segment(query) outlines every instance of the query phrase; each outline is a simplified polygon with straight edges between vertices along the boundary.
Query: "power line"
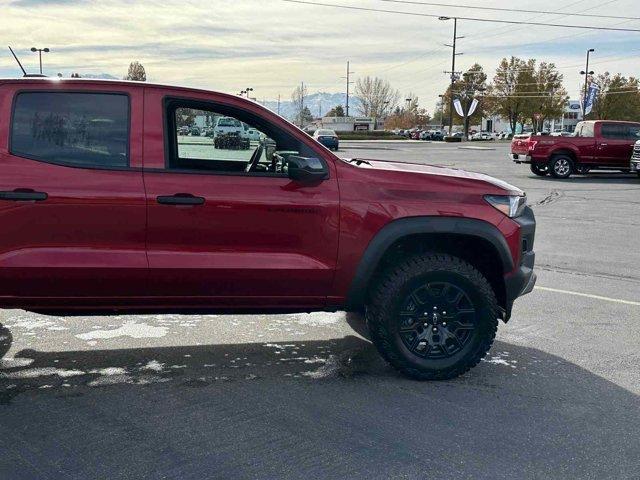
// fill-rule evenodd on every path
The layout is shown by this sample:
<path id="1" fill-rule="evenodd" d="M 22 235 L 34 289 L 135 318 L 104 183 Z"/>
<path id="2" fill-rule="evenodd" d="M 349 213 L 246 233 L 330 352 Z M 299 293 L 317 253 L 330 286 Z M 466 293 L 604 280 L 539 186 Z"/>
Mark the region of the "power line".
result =
<path id="1" fill-rule="evenodd" d="M 457 4 L 452 4 L 431 2 L 427 2 L 411 0 L 377 0 L 380 1 L 389 3 L 445 7 L 469 9 L 487 11 L 510 12 L 520 13 L 547 14 L 558 14 L 558 11 L 548 11 L 534 10 L 518 9 L 491 7 Z M 587 17 L 592 18 L 618 19 L 625 20 L 640 20 L 640 17 L 617 16 L 613 15 L 574 13 L 568 13 L 562 12 L 563 16 Z"/>
<path id="2" fill-rule="evenodd" d="M 563 28 L 591 30 L 608 31 L 631 32 L 640 33 L 640 29 L 605 27 L 581 25 L 576 25 L 549 23 L 524 21 L 506 20 L 491 19 L 474 17 L 468 17 L 456 16 L 460 20 L 489 23 L 494 23 L 520 25 L 542 26 Z M 435 18 L 443 17 L 443 15 L 401 11 L 364 7 L 316 2 L 301 0 L 280 0 L 284 2 L 308 5 L 345 9 L 352 10 L 395 14 L 409 16 Z"/>

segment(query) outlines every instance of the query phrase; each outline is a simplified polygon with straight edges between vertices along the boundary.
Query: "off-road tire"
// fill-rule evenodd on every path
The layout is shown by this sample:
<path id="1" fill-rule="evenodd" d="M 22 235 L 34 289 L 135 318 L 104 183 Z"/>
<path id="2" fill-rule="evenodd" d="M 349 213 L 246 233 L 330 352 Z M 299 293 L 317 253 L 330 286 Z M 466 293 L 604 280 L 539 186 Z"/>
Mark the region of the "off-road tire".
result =
<path id="1" fill-rule="evenodd" d="M 478 364 L 492 346 L 497 330 L 498 307 L 495 294 L 490 284 L 484 276 L 470 264 L 452 255 L 437 253 L 428 253 L 411 257 L 385 271 L 374 283 L 366 309 L 366 317 L 369 327 L 372 341 L 384 359 L 403 374 L 417 380 L 445 380 L 460 376 Z M 442 280 L 460 286 L 468 293 L 477 312 L 475 319 L 476 327 L 464 348 L 448 358 L 438 359 L 423 358 L 412 353 L 403 342 L 398 331 L 400 323 L 398 314 L 403 300 L 415 287 L 432 281 L 437 282 Z"/>
<path id="2" fill-rule="evenodd" d="M 546 176 L 549 172 L 547 165 L 541 166 L 540 165 L 535 163 L 530 163 L 530 168 L 531 172 L 538 176 L 542 176 L 542 177 Z"/>
<path id="3" fill-rule="evenodd" d="M 549 162 L 549 171 L 551 175 L 555 178 L 560 179 L 566 179 L 570 177 L 574 170 L 573 161 L 569 156 L 565 155 L 554 155 Z"/>

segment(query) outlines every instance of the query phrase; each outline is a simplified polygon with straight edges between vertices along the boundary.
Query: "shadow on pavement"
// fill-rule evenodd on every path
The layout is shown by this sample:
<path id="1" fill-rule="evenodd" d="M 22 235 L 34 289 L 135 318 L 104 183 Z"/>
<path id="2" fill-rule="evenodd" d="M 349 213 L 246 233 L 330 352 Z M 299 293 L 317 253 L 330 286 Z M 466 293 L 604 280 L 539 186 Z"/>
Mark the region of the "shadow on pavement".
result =
<path id="1" fill-rule="evenodd" d="M 61 352 L 20 351 L 16 356 L 22 365 L 0 370 L 0 390 L 4 405 L 0 406 L 0 478 L 221 478 L 426 478 L 435 475 L 439 478 L 635 478 L 640 456 L 640 400 L 637 395 L 566 360 L 537 349 L 497 342 L 485 361 L 461 378 L 445 382 L 423 383 L 402 378 L 382 361 L 371 344 L 357 336 L 329 340 Z"/>
<path id="2" fill-rule="evenodd" d="M 542 177 L 531 174 L 529 178 L 534 178 L 538 180 L 554 183 L 583 184 L 591 184 L 595 183 L 610 184 L 635 184 L 640 186 L 640 179 L 634 174 L 603 172 L 597 172 L 584 175 L 575 174 L 567 179 L 557 179 L 549 175 Z"/>

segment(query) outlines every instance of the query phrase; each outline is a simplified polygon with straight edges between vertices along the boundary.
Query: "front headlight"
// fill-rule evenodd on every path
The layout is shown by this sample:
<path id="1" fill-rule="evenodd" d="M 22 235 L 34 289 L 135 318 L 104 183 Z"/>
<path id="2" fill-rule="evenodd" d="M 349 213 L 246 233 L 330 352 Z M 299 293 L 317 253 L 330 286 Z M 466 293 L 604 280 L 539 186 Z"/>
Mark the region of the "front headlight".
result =
<path id="1" fill-rule="evenodd" d="M 527 200 L 526 195 L 521 196 L 511 195 L 507 196 L 493 195 L 486 195 L 484 198 L 488 203 L 501 212 L 511 218 L 519 217 L 523 212 L 527 204 Z"/>

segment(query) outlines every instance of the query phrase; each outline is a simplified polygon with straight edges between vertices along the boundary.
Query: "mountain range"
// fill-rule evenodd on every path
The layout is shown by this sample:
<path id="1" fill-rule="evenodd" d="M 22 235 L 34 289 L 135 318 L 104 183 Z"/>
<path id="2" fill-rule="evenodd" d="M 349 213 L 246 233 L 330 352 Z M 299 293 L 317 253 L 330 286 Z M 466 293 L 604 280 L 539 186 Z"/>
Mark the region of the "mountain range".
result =
<path id="1" fill-rule="evenodd" d="M 308 107 L 314 117 L 321 117 L 335 107 L 340 105 L 344 108 L 346 104 L 346 93 L 334 93 L 320 92 L 307 95 L 304 100 L 304 105 Z M 289 99 L 280 101 L 280 115 L 290 120 L 295 117 L 297 110 L 297 106 Z M 358 115 L 358 99 L 354 96 L 349 96 L 350 110 L 350 115 Z M 278 112 L 278 101 L 268 101 L 264 102 L 260 101 L 259 102 L 274 112 Z"/>

